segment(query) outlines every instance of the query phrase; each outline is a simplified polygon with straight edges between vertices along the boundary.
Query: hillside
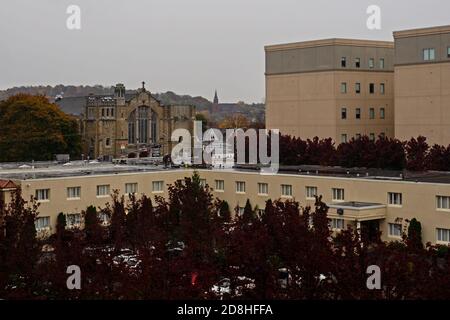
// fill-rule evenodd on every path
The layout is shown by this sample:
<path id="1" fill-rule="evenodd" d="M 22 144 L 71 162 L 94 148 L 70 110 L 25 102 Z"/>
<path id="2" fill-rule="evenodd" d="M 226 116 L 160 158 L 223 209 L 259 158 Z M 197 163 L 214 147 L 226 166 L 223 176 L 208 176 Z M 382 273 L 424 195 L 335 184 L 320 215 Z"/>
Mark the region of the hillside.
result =
<path id="1" fill-rule="evenodd" d="M 27 86 L 15 87 L 4 90 L 0 90 L 0 101 L 19 93 L 23 93 L 35 95 L 45 95 L 51 101 L 55 101 L 63 111 L 69 114 L 78 115 L 82 113 L 85 101 L 84 97 L 90 94 L 99 95 L 109 95 L 113 93 L 113 87 L 99 85 L 89 86 L 57 85 L 55 86 Z M 194 105 L 198 112 L 209 110 L 212 104 L 212 102 L 202 96 L 179 95 L 171 91 L 163 93 L 152 93 L 156 98 L 161 101 L 163 105 Z M 263 121 L 264 117 L 264 104 L 255 104 L 231 103 L 229 104 L 221 104 L 222 108 L 221 112 L 210 115 L 212 121 L 218 121 L 228 114 L 238 112 L 243 114 L 256 121 Z M 128 90 L 126 95 L 135 93 L 135 91 Z"/>

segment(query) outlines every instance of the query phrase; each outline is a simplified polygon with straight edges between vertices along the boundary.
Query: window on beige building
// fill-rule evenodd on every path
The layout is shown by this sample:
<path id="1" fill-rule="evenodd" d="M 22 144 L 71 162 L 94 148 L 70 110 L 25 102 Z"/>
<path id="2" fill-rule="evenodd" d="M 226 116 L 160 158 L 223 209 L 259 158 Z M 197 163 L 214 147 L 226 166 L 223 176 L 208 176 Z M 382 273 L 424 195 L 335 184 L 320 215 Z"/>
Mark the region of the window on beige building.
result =
<path id="1" fill-rule="evenodd" d="M 389 192 L 388 195 L 388 204 L 392 206 L 401 206 L 402 204 L 402 193 Z"/>
<path id="2" fill-rule="evenodd" d="M 318 193 L 318 191 L 317 187 L 313 186 L 306 186 L 306 198 L 309 199 L 315 199 L 315 195 L 316 197 Z"/>
<path id="3" fill-rule="evenodd" d="M 335 201 L 344 201 L 345 199 L 345 194 L 344 189 L 340 188 L 333 188 L 332 191 L 332 200 Z"/>
<path id="4" fill-rule="evenodd" d="M 436 230 L 437 232 L 437 241 L 440 242 L 446 242 L 446 243 L 450 242 L 450 229 L 437 228 Z"/>
<path id="5" fill-rule="evenodd" d="M 446 210 L 450 210 L 450 197 L 448 196 L 436 196 L 437 208 L 438 209 Z"/>
<path id="6" fill-rule="evenodd" d="M 346 94 L 347 92 L 347 83 L 343 82 L 342 84 L 341 82 L 341 92 L 342 94 Z"/>
<path id="7" fill-rule="evenodd" d="M 385 119 L 385 108 L 381 107 L 383 108 L 380 108 L 380 119 Z"/>
<path id="8" fill-rule="evenodd" d="M 97 196 L 102 197 L 109 196 L 110 194 L 110 185 L 98 185 L 97 188 Z"/>
<path id="9" fill-rule="evenodd" d="M 205 179 L 200 179 L 200 186 L 202 187 L 206 187 L 207 184 L 207 180 Z"/>
<path id="10" fill-rule="evenodd" d="M 347 143 L 347 134 L 341 134 L 341 143 Z"/>
<path id="11" fill-rule="evenodd" d="M 361 63 L 361 59 L 360 58 L 356 58 L 355 61 L 355 66 L 356 68 L 360 68 Z"/>
<path id="12" fill-rule="evenodd" d="M 423 50 L 423 57 L 424 61 L 430 61 L 435 60 L 435 49 L 433 48 L 427 48 Z"/>
<path id="13" fill-rule="evenodd" d="M 341 67 L 345 68 L 347 63 L 346 64 L 347 60 L 346 57 L 342 57 L 341 60 Z"/>
<path id="14" fill-rule="evenodd" d="M 360 94 L 361 92 L 361 83 L 356 83 L 355 86 L 355 90 L 356 94 Z"/>
<path id="15" fill-rule="evenodd" d="M 138 188 L 138 184 L 136 183 L 126 183 L 125 186 L 125 192 L 126 194 L 130 194 L 137 193 Z"/>
<path id="16" fill-rule="evenodd" d="M 403 225 L 394 223 L 390 223 L 388 224 L 389 228 L 389 236 L 391 237 L 395 237 L 400 238 L 402 235 L 402 226 Z"/>
<path id="17" fill-rule="evenodd" d="M 281 195 L 284 197 L 292 197 L 292 185 L 290 185 L 282 184 L 281 187 Z"/>
<path id="18" fill-rule="evenodd" d="M 67 198 L 70 199 L 79 199 L 81 196 L 81 187 L 68 187 L 67 190 Z"/>
<path id="19" fill-rule="evenodd" d="M 387 135 L 383 132 L 380 133 L 380 138 L 383 138 L 383 140 L 386 136 Z"/>
<path id="20" fill-rule="evenodd" d="M 369 92 L 370 94 L 374 94 L 375 92 L 375 85 L 374 83 L 370 83 L 369 86 Z"/>
<path id="21" fill-rule="evenodd" d="M 45 201 L 50 199 L 50 189 L 37 189 L 35 193 L 35 196 L 36 200 L 41 201 Z"/>
<path id="22" fill-rule="evenodd" d="M 50 217 L 48 216 L 44 216 L 46 217 L 37 217 L 35 221 L 35 228 L 37 231 L 41 231 L 45 230 L 50 229 Z"/>
<path id="23" fill-rule="evenodd" d="M 152 184 L 152 192 L 156 193 L 163 192 L 164 190 L 164 181 L 153 181 Z"/>
<path id="24" fill-rule="evenodd" d="M 107 148 L 108 147 L 110 146 L 110 138 L 106 138 L 105 144 Z"/>
<path id="25" fill-rule="evenodd" d="M 77 213 L 73 213 L 75 214 L 66 214 L 66 224 L 68 228 L 73 228 L 82 226 L 81 225 L 81 214 Z"/>
<path id="26" fill-rule="evenodd" d="M 335 230 L 343 230 L 344 228 L 344 219 L 334 218 L 332 218 L 330 224 L 332 229 Z"/>
<path id="27" fill-rule="evenodd" d="M 361 108 L 356 108 L 356 119 L 361 119 Z"/>
<path id="28" fill-rule="evenodd" d="M 372 69 L 375 67 L 375 60 L 374 58 L 370 58 L 369 61 L 369 68 Z"/>
<path id="29" fill-rule="evenodd" d="M 224 191 L 224 180 L 215 180 L 215 190 L 218 191 Z"/>
<path id="30" fill-rule="evenodd" d="M 341 107 L 341 119 L 347 119 L 347 108 L 343 107 L 342 109 Z"/>
<path id="31" fill-rule="evenodd" d="M 245 193 L 245 182 L 243 181 L 236 181 L 236 193 Z"/>
<path id="32" fill-rule="evenodd" d="M 375 141 L 375 134 L 374 133 L 370 133 L 369 137 L 370 141 Z"/>
<path id="33" fill-rule="evenodd" d="M 375 117 L 375 110 L 374 108 L 370 108 L 369 111 L 369 117 L 370 119 L 374 119 Z"/>
<path id="34" fill-rule="evenodd" d="M 268 195 L 268 184 L 266 183 L 258 183 L 258 194 L 261 195 Z"/>
<path id="35" fill-rule="evenodd" d="M 380 94 L 384 95 L 385 93 L 385 85 L 386 84 L 382 83 L 380 85 Z"/>
<path id="36" fill-rule="evenodd" d="M 385 67 L 385 59 L 383 58 L 382 57 L 379 61 L 379 65 L 380 69 L 384 69 Z"/>

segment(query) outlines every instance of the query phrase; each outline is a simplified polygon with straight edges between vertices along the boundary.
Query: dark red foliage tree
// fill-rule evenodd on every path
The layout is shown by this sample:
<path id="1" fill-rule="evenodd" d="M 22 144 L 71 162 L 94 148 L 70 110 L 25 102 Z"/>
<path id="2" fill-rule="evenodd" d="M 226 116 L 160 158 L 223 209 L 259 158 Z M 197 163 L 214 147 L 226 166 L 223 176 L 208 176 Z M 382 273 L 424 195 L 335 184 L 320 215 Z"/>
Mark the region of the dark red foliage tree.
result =
<path id="1" fill-rule="evenodd" d="M 420 135 L 417 139 L 413 138 L 405 144 L 405 150 L 407 158 L 407 162 L 406 169 L 413 171 L 424 171 L 426 168 L 426 162 L 427 154 L 429 147 L 426 142 L 426 138 Z"/>
<path id="2" fill-rule="evenodd" d="M 103 232 L 102 227 L 100 224 L 100 219 L 99 219 L 96 207 L 90 205 L 85 212 L 81 215 L 84 217 L 84 231 L 87 244 L 97 245 L 103 242 Z"/>
<path id="3" fill-rule="evenodd" d="M 396 139 L 388 138 L 384 137 L 380 137 L 375 143 L 374 157 L 371 165 L 375 168 L 395 170 L 401 170 L 405 168 L 406 161 L 404 149 L 404 143 Z"/>
<path id="4" fill-rule="evenodd" d="M 428 170 L 445 171 L 450 171 L 450 145 L 446 147 L 434 144 L 430 149 L 427 156 L 426 163 L 426 167 Z"/>

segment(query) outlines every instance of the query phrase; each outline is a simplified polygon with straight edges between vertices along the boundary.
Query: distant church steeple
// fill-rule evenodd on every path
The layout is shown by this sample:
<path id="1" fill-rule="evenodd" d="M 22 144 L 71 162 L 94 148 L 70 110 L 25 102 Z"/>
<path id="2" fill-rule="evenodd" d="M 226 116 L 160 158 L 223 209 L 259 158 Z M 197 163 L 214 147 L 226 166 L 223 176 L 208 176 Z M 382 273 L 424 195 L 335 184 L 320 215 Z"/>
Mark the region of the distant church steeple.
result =
<path id="1" fill-rule="evenodd" d="M 219 101 L 217 93 L 217 90 L 215 90 L 215 96 L 214 94 L 213 104 L 212 104 L 210 109 L 210 113 L 213 113 L 218 112 L 219 106 Z"/>

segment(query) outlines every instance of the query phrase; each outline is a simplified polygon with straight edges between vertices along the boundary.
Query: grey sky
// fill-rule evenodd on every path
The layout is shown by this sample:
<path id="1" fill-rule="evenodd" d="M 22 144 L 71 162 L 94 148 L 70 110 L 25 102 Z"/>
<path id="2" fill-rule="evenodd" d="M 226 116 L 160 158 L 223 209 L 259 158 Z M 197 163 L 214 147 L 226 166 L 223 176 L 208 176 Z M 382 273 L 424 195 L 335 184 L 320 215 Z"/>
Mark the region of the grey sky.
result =
<path id="1" fill-rule="evenodd" d="M 201 95 L 211 99 L 216 88 L 221 102 L 242 100 L 249 102 L 260 102 L 264 96 L 264 45 L 333 37 L 342 37 L 392 40 L 392 31 L 419 27 L 450 24 L 450 0 L 266 0 L 9 0 L 0 2 L 0 89 L 13 86 L 44 84 L 97 84 L 110 85 L 123 81 L 129 89 L 139 87 L 142 80 L 146 81 L 150 90 L 157 92 L 172 90 L 181 94 Z M 82 30 L 72 32 L 66 28 L 66 8 L 71 4 L 80 5 L 82 12 Z M 372 31 L 366 28 L 366 8 L 371 4 L 379 5 L 382 10 L 382 30 Z"/>

